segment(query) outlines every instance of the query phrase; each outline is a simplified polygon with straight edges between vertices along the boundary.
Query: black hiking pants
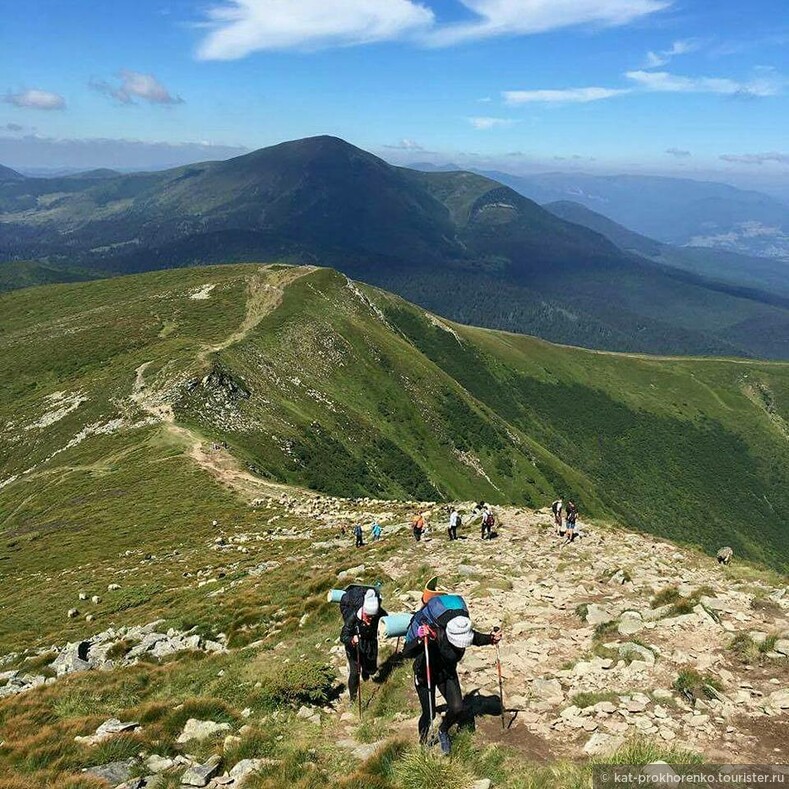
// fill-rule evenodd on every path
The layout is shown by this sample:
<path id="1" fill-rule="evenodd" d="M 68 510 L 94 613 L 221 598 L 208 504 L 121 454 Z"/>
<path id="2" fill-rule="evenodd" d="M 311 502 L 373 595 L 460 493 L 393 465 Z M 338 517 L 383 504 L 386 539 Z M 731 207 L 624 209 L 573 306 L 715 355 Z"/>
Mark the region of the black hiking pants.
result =
<path id="1" fill-rule="evenodd" d="M 363 540 L 363 535 L 361 534 L 357 534 L 356 537 L 355 547 L 361 547 L 364 545 Z"/>
<path id="2" fill-rule="evenodd" d="M 346 646 L 346 654 L 348 661 L 349 667 L 348 690 L 350 699 L 355 700 L 359 691 L 360 679 L 368 680 L 371 674 L 375 673 L 375 668 L 371 671 L 364 654 L 360 654 L 361 662 L 361 666 L 357 657 L 357 651 L 355 646 L 348 648 Z"/>
<path id="3" fill-rule="evenodd" d="M 462 693 L 457 675 L 439 683 L 437 687 L 447 704 L 447 709 L 440 727 L 440 731 L 448 731 L 450 727 L 462 719 L 464 710 Z M 425 742 L 429 729 L 431 720 L 430 716 L 431 704 L 434 712 L 436 704 L 436 686 L 430 689 L 425 685 L 416 684 L 416 689 L 421 707 L 421 714 L 418 724 L 420 742 Z"/>
<path id="4" fill-rule="evenodd" d="M 457 526 L 449 526 L 448 529 L 449 540 L 457 540 Z"/>

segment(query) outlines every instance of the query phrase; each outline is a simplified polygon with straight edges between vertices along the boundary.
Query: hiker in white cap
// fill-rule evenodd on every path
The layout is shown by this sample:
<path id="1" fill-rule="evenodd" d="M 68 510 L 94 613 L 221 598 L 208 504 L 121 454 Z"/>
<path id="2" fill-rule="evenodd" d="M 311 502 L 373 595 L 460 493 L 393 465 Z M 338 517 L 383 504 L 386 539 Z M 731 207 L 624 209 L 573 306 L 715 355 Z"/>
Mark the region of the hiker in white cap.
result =
<path id="1" fill-rule="evenodd" d="M 447 710 L 438 730 L 438 738 L 443 754 L 449 754 L 451 749 L 449 729 L 463 718 L 463 698 L 457 671 L 457 667 L 468 647 L 496 644 L 501 640 L 501 632 L 497 630 L 487 634 L 474 630 L 469 616 L 449 612 L 445 622 L 434 625 L 420 625 L 418 632 L 418 638 L 408 642 L 402 652 L 402 658 L 414 658 L 414 680 L 421 707 L 421 715 L 418 725 L 421 742 L 426 743 L 435 704 L 436 686 L 447 703 Z M 427 640 L 427 656 L 423 647 Z"/>
<path id="2" fill-rule="evenodd" d="M 345 620 L 340 638 L 345 647 L 349 668 L 348 687 L 350 698 L 354 699 L 359 691 L 360 678 L 366 680 L 377 672 L 378 652 L 378 625 L 380 618 L 387 613 L 381 605 L 377 592 L 369 587 L 365 592 L 359 608 L 349 614 Z"/>

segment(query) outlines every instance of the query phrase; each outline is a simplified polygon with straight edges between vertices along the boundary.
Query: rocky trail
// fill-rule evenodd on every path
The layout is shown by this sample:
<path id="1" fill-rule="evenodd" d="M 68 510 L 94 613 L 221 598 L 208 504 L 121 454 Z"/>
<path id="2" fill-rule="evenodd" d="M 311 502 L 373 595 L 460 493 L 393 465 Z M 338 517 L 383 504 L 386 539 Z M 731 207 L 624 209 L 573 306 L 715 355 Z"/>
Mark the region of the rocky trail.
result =
<path id="1" fill-rule="evenodd" d="M 652 537 L 604 525 L 584 525 L 575 543 L 562 545 L 548 513 L 501 507 L 496 539 L 481 541 L 467 502 L 461 539 L 449 543 L 443 527 L 445 507 L 426 503 L 347 500 L 273 488 L 252 503 L 261 520 L 259 529 L 220 535 L 209 544 L 176 557 L 185 587 L 204 595 L 207 608 L 231 593 L 251 592 L 282 564 L 271 559 L 276 547 L 289 546 L 287 561 L 317 570 L 336 551 L 357 561 L 338 572 L 334 586 L 379 577 L 384 583 L 384 604 L 390 612 L 416 611 L 422 591 L 415 579 L 437 573 L 443 586 L 466 597 L 476 629 L 504 628 L 501 650 L 506 728 L 502 730 L 494 649 L 470 647 L 461 666 L 461 683 L 476 726 L 476 742 L 505 745 L 530 762 L 579 760 L 612 754 L 632 739 L 645 739 L 701 754 L 709 762 L 768 763 L 784 761 L 789 720 L 789 600 L 786 587 L 745 566 L 719 567 L 715 559 Z M 102 673 L 187 652 L 227 658 L 252 654 L 260 646 L 274 655 L 288 644 L 278 636 L 282 625 L 273 620 L 252 643 L 233 649 L 221 633 L 215 641 L 192 631 L 164 630 L 158 621 L 143 626 L 114 626 L 76 642 L 40 650 L 51 663 L 37 676 L 10 667 L 2 674 L 1 697 L 59 684 L 64 676 L 94 670 L 95 682 L 102 683 Z M 360 764 L 393 737 L 413 741 L 416 732 L 415 697 L 408 685 L 402 688 L 404 708 L 394 716 L 376 717 L 374 699 L 387 686 L 366 683 L 363 727 L 346 693 L 330 703 L 259 715 L 248 711 L 240 729 L 220 720 L 188 720 L 177 743 L 220 735 L 232 748 L 251 726 L 288 721 L 307 732 L 312 742 L 338 748 Z M 110 786 L 155 787 L 158 775 L 183 774 L 196 786 L 237 786 L 274 763 L 258 757 L 221 770 L 221 750 L 207 759 L 177 745 L 183 755 L 167 758 L 156 753 L 96 768 Z M 338 523 L 383 523 L 385 538 L 353 552 L 350 535 L 338 535 Z M 344 648 L 337 641 L 320 644 L 313 638 L 304 658 L 329 659 L 342 679 L 345 671 Z M 138 728 L 138 722 L 109 719 L 97 730 L 78 735 L 89 745 Z M 430 511 L 431 532 L 427 540 L 415 544 L 403 516 L 419 507 Z M 310 639 L 311 617 L 303 615 L 297 630 Z M 118 586 L 132 582 L 136 571 L 117 571 Z M 365 726 L 377 734 L 372 738 L 359 734 Z M 340 633 L 339 609 L 331 632 Z M 395 645 L 384 640 L 383 658 Z M 223 563 L 211 567 L 211 553 Z"/>
<path id="2" fill-rule="evenodd" d="M 785 587 L 774 588 L 760 582 L 736 581 L 714 561 L 645 535 L 588 526 L 574 543 L 566 546 L 555 534 L 549 516 L 504 509 L 498 539 L 487 542 L 471 529 L 455 544 L 446 540 L 440 527 L 430 542 L 404 546 L 415 560 L 423 559 L 455 591 L 465 596 L 477 629 L 486 630 L 500 624 L 506 633 L 501 646 L 507 728 L 502 734 L 498 718 L 498 683 L 494 651 L 486 648 L 470 648 L 461 666 L 462 685 L 474 708 L 486 713 L 479 719 L 485 735 L 535 754 L 549 753 L 556 757 L 578 758 L 611 753 L 632 736 L 645 736 L 700 752 L 708 758 L 744 762 L 779 761 L 786 748 L 775 732 L 789 732 L 789 603 Z M 731 644 L 737 639 L 755 648 L 756 660 L 744 664 Z M 406 571 L 399 559 L 391 559 L 381 568 L 395 579 Z M 401 595 L 398 604 L 412 609 L 418 599 L 418 589 Z M 401 610 L 390 599 L 387 610 Z"/>

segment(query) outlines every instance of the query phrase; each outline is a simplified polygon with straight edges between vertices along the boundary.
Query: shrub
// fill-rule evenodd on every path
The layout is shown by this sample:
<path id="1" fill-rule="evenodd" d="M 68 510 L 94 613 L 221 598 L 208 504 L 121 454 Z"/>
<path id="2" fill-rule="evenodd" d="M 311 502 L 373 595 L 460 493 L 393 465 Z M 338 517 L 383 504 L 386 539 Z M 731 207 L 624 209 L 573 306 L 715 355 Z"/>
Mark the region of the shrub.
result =
<path id="1" fill-rule="evenodd" d="M 745 664 L 751 664 L 757 661 L 760 655 L 760 648 L 748 633 L 739 633 L 734 637 L 728 648 Z"/>
<path id="2" fill-rule="evenodd" d="M 302 661 L 277 665 L 266 675 L 260 678 L 263 687 L 258 691 L 262 703 L 274 706 L 304 703 L 321 705 L 327 703 L 333 694 L 336 681 L 334 670 L 328 665 L 314 661 Z"/>
<path id="3" fill-rule="evenodd" d="M 413 748 L 405 753 L 403 757 L 397 762 L 394 768 L 395 785 L 404 789 L 466 789 L 473 783 L 475 775 L 457 758 L 446 759 L 432 750 L 424 750 L 420 748 Z"/>
<path id="4" fill-rule="evenodd" d="M 573 704 L 581 709 L 592 706 L 603 701 L 618 702 L 618 694 L 611 691 L 603 691 L 601 692 L 583 692 L 573 695 L 570 700 Z"/>
<path id="5" fill-rule="evenodd" d="M 617 632 L 618 624 L 616 620 L 611 620 L 599 624 L 594 628 L 593 639 L 596 640 L 601 640 L 607 636 Z"/>
<path id="6" fill-rule="evenodd" d="M 694 699 L 705 697 L 709 699 L 716 698 L 722 690 L 722 685 L 716 678 L 708 674 L 702 675 L 694 669 L 684 669 L 678 675 L 673 684 L 674 689 L 680 692 L 687 697 Z"/>

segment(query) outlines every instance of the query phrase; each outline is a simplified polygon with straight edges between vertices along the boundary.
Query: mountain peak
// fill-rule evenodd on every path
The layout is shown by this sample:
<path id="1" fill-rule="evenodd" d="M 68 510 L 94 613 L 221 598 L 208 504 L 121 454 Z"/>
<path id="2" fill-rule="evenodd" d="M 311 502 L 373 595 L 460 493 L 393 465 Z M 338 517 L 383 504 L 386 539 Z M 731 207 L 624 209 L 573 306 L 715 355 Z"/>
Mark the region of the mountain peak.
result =
<path id="1" fill-rule="evenodd" d="M 0 164 L 0 181 L 13 181 L 24 180 L 25 176 L 18 172 L 6 166 Z"/>

